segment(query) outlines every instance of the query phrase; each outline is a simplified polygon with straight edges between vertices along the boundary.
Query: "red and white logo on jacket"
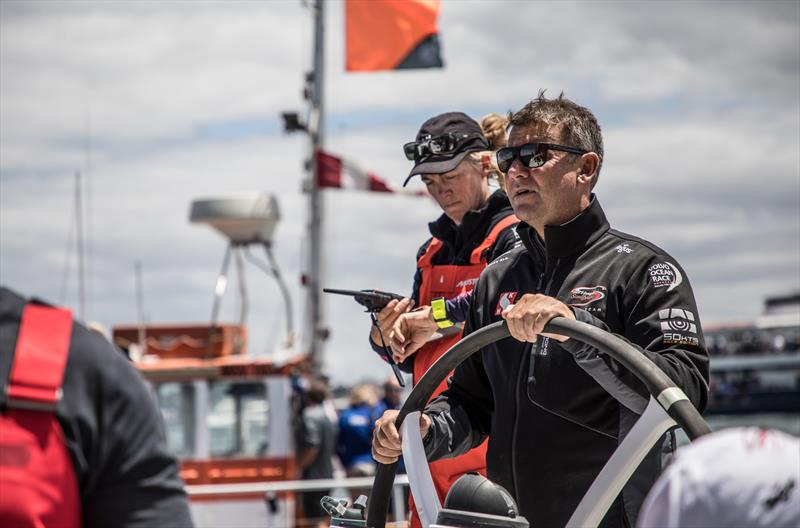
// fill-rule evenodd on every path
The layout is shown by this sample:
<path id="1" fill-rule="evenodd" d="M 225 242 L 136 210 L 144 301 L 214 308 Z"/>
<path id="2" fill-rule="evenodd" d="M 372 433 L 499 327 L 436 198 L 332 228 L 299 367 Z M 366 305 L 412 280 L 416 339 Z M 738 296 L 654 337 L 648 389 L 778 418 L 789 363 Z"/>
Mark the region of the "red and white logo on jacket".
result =
<path id="1" fill-rule="evenodd" d="M 495 314 L 497 316 L 501 315 L 502 311 L 507 307 L 513 304 L 519 292 L 503 292 L 500 296 L 496 307 Z"/>

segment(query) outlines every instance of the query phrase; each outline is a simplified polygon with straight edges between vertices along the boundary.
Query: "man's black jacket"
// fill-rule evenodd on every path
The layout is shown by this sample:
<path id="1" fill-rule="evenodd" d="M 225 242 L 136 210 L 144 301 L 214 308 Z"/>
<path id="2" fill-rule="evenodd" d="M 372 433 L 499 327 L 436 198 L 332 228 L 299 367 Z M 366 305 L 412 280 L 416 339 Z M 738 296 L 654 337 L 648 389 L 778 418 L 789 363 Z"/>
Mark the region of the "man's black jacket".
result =
<path id="1" fill-rule="evenodd" d="M 508 338 L 487 347 L 456 369 L 449 389 L 429 404 L 426 412 L 435 420 L 425 444 L 429 460 L 460 454 L 490 436 L 487 458 L 488 478 L 506 487 L 516 498 L 523 514 L 536 528 L 565 525 L 584 493 L 645 407 L 648 396 L 644 387 L 631 373 L 593 348 L 571 339 L 563 343 L 541 337 L 535 346 Z M 687 276 L 673 258 L 647 241 L 611 229 L 595 197 L 589 207 L 573 220 L 561 226 L 546 226 L 544 242 L 529 225 L 521 223 L 517 229 L 523 245 L 499 257 L 483 272 L 476 287 L 465 334 L 500 320 L 501 309 L 526 293 L 541 293 L 558 298 L 573 308 L 577 319 L 608 330 L 632 343 L 671 377 L 700 411 L 706 406 L 708 359 L 695 301 Z M 673 441 L 669 435 L 645 459 L 603 521 L 603 526 L 633 526 L 645 495 L 662 469 L 662 455 L 671 452 Z"/>

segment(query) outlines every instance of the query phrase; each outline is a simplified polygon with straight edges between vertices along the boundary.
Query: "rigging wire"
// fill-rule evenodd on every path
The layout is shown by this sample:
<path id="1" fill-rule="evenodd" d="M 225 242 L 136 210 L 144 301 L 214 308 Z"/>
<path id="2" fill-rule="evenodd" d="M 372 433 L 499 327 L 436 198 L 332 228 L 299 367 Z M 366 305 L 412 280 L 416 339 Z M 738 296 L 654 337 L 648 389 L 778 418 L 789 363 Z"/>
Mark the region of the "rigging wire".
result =
<path id="1" fill-rule="evenodd" d="M 86 219 L 85 238 L 86 280 L 86 289 L 87 293 L 85 301 L 86 305 L 86 311 L 85 316 L 87 320 L 90 318 L 91 306 L 91 301 L 93 293 L 93 213 L 92 168 L 91 115 L 88 106 L 86 110 L 84 147 L 85 151 L 84 170 L 84 187 Z"/>
<path id="2" fill-rule="evenodd" d="M 67 286 L 70 272 L 70 266 L 73 247 L 75 234 L 75 213 L 74 209 L 75 205 L 73 201 L 73 210 L 69 217 L 70 221 L 69 222 L 65 252 L 64 264 L 61 281 L 59 297 L 59 305 L 64 305 L 66 301 Z"/>
<path id="3" fill-rule="evenodd" d="M 76 229 L 76 248 L 78 264 L 78 315 L 81 320 L 86 320 L 85 301 L 85 278 L 84 255 L 85 257 L 84 242 L 83 209 L 83 202 L 82 175 L 81 171 L 77 171 L 75 175 L 76 180 L 75 193 Z"/>
<path id="4" fill-rule="evenodd" d="M 262 261 L 250 253 L 249 246 L 245 246 L 244 254 L 246 259 L 254 265 L 266 273 L 271 274 L 277 281 L 284 301 L 286 314 L 287 328 L 287 344 L 291 345 L 294 339 L 293 309 L 288 289 L 279 269 L 270 244 L 268 243 L 262 243 L 268 260 L 268 264 Z"/>

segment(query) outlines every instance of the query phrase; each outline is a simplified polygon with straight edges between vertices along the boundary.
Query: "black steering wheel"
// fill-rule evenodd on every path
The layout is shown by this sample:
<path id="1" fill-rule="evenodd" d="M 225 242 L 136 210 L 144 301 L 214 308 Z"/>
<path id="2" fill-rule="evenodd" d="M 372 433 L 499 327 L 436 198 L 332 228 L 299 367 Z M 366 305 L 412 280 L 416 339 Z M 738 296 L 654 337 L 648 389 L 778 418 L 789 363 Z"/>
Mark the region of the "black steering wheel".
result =
<path id="1" fill-rule="evenodd" d="M 596 347 L 620 363 L 644 383 L 650 393 L 692 440 L 709 433 L 710 429 L 697 410 L 668 376 L 640 351 L 625 341 L 601 329 L 585 323 L 557 316 L 545 326 L 544 332 L 565 335 Z M 422 411 L 436 388 L 453 369 L 473 354 L 490 344 L 511 336 L 505 321 L 498 321 L 472 333 L 454 345 L 433 364 L 415 386 L 399 412 L 396 421 L 398 432 L 406 415 L 416 411 Z M 390 494 L 396 472 L 397 462 L 389 464 L 378 463 L 368 506 L 366 522 L 368 528 L 385 528 Z"/>

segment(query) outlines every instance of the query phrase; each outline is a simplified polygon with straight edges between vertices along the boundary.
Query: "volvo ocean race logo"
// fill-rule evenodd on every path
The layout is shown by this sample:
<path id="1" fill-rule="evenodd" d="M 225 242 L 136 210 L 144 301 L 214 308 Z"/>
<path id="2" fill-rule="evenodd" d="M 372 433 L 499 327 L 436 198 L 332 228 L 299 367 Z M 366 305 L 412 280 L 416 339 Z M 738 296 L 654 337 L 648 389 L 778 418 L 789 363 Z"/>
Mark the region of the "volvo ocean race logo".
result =
<path id="1" fill-rule="evenodd" d="M 574 307 L 584 307 L 597 301 L 604 299 L 606 296 L 607 289 L 605 286 L 597 285 L 598 286 L 576 287 L 570 291 L 570 298 L 568 304 Z"/>
<path id="2" fill-rule="evenodd" d="M 648 269 L 652 283 L 655 288 L 668 287 L 667 291 L 671 291 L 683 282 L 683 278 L 681 272 L 675 265 L 669 262 L 665 262 L 652 265 Z"/>

